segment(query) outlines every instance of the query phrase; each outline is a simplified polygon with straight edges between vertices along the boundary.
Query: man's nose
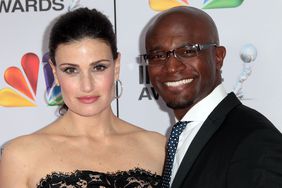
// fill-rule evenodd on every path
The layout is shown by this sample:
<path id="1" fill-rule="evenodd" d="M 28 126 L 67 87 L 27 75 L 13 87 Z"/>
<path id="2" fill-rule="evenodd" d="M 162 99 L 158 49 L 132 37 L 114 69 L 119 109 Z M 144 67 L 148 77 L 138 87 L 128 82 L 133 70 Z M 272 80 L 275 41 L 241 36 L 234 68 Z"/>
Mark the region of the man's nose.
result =
<path id="1" fill-rule="evenodd" d="M 166 67 L 168 72 L 173 72 L 178 71 L 184 68 L 185 68 L 185 66 L 182 61 L 178 58 L 175 52 L 175 50 L 172 50 L 167 52 L 167 59 L 165 64 L 165 68 Z"/>

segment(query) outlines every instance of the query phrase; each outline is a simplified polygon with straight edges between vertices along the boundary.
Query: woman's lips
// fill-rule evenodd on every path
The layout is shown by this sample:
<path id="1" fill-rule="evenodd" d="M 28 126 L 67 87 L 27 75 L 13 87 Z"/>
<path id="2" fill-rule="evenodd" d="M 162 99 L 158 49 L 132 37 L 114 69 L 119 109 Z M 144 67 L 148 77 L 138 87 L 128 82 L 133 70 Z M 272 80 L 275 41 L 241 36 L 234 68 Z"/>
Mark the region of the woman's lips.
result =
<path id="1" fill-rule="evenodd" d="M 96 101 L 98 101 L 96 100 L 100 97 L 98 96 L 81 96 L 83 97 L 78 97 L 78 99 L 81 103 L 88 104 L 94 103 Z"/>

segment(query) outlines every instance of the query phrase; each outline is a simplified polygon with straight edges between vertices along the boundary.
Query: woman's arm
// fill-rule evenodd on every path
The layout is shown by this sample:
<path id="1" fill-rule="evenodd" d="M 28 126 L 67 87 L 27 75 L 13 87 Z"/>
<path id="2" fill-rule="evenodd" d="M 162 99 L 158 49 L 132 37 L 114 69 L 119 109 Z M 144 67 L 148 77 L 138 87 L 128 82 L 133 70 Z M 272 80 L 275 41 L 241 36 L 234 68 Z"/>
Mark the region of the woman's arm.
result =
<path id="1" fill-rule="evenodd" d="M 6 145 L 2 147 L 1 151 L 0 164 L 0 187 L 3 188 L 28 188 L 27 183 L 27 178 L 28 166 L 26 163 L 25 158 L 22 152 L 21 151 L 25 148 L 19 148 L 22 147 L 15 144 L 17 143 L 12 143 Z"/>

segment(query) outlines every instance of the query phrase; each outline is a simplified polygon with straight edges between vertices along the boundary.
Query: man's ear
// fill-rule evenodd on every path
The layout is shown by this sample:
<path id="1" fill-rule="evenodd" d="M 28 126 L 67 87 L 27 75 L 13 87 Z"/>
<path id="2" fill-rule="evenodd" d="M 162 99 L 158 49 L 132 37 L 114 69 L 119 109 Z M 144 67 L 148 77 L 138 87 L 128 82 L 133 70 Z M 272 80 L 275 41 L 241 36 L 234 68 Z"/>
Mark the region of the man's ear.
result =
<path id="1" fill-rule="evenodd" d="M 114 60 L 115 65 L 114 76 L 115 80 L 118 80 L 119 79 L 120 67 L 120 61 L 121 57 L 120 53 L 118 53 L 118 57 Z"/>
<path id="2" fill-rule="evenodd" d="M 55 84 L 59 86 L 59 84 L 56 71 L 56 67 L 52 61 L 51 60 L 50 58 L 48 61 L 48 62 L 52 69 L 53 74 L 55 82 Z"/>
<path id="3" fill-rule="evenodd" d="M 215 48 L 216 52 L 216 65 L 217 63 L 216 67 L 218 71 L 219 70 L 220 71 L 223 65 L 224 59 L 226 54 L 226 50 L 224 46 L 219 46 Z"/>

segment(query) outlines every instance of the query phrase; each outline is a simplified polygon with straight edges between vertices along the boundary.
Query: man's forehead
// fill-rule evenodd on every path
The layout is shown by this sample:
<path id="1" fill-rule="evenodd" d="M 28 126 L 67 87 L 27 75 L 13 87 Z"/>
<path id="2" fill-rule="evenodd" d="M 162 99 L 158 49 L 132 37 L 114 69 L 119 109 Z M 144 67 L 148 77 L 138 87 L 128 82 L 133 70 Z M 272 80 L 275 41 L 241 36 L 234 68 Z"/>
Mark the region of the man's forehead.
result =
<path id="1" fill-rule="evenodd" d="M 158 20 L 154 23 L 153 23 L 148 31 L 148 35 L 152 36 L 156 34 L 162 34 L 169 33 L 175 35 L 180 35 L 184 34 L 189 35 L 195 36 L 193 35 L 199 36 L 203 35 L 207 37 L 208 36 L 216 34 L 216 29 L 212 22 L 204 18 L 198 19 L 193 19 L 185 17 L 174 17 L 171 16 L 167 17 L 163 17 L 163 19 Z"/>

